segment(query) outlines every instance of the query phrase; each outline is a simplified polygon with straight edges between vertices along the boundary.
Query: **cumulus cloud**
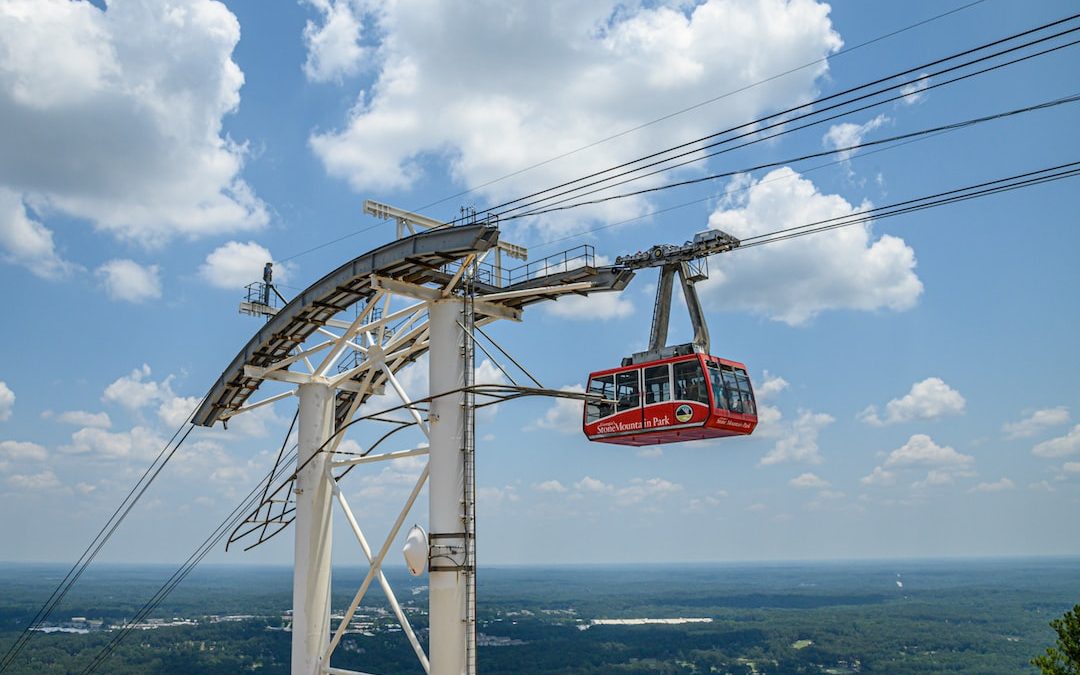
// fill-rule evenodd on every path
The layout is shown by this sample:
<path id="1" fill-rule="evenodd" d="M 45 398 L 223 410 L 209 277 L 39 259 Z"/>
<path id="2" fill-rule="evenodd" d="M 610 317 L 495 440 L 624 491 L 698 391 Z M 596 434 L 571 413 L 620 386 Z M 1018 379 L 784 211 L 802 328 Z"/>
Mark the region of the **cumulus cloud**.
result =
<path id="1" fill-rule="evenodd" d="M 884 464 L 887 467 L 903 467 L 922 466 L 945 467 L 968 466 L 974 462 L 974 457 L 959 453 L 950 446 L 938 446 L 929 436 L 922 434 L 915 434 L 902 446 L 889 453 Z"/>
<path id="2" fill-rule="evenodd" d="M 790 480 L 788 485 L 802 489 L 822 489 L 830 487 L 830 483 L 813 473 L 808 472 L 802 474 L 797 477 Z"/>
<path id="3" fill-rule="evenodd" d="M 447 161 L 456 180 L 492 201 L 575 176 L 601 169 L 649 151 L 807 99 L 828 67 L 824 62 L 732 97 L 700 116 L 686 115 L 578 153 L 566 162 L 553 162 L 500 182 L 492 180 L 677 110 L 830 54 L 843 44 L 828 19 L 829 6 L 809 0 L 710 0 L 691 7 L 558 0 L 554 2 L 418 2 L 406 0 L 381 5 L 363 29 L 379 42 L 371 59 L 379 65 L 376 80 L 369 90 L 361 91 L 342 128 L 312 133 L 309 143 L 328 171 L 360 191 L 408 188 L 422 177 L 431 159 Z M 622 200 L 587 214 L 538 223 L 549 231 L 565 231 L 582 217 L 619 218 L 641 214 L 645 201 Z M 482 35 L 484 39 L 460 39 L 467 35 Z"/>
<path id="4" fill-rule="evenodd" d="M 1067 408 L 1063 406 L 1053 408 L 1036 410 L 1020 421 L 1003 424 L 1002 430 L 1008 439 L 1031 437 L 1048 428 L 1066 423 L 1071 419 Z"/>
<path id="5" fill-rule="evenodd" d="M 635 310 L 634 304 L 625 292 L 603 292 L 591 294 L 587 296 L 571 295 L 563 296 L 554 302 L 545 303 L 544 311 L 551 315 L 566 319 L 577 320 L 605 320 L 625 318 L 633 314 Z"/>
<path id="6" fill-rule="evenodd" d="M 976 492 L 997 492 L 1015 489 L 1015 483 L 1010 479 L 1006 477 L 1002 477 L 1000 480 L 992 482 L 981 482 L 969 491 Z"/>
<path id="7" fill-rule="evenodd" d="M 1065 473 L 1080 473 L 1080 462 L 1067 462 L 1063 464 L 1062 469 Z"/>
<path id="8" fill-rule="evenodd" d="M 59 487 L 61 483 L 55 474 L 51 469 L 45 469 L 35 474 L 16 474 L 10 475 L 7 479 L 8 484 L 17 489 L 30 490 L 44 490 Z"/>
<path id="9" fill-rule="evenodd" d="M 0 421 L 5 421 L 11 418 L 16 398 L 14 393 L 4 381 L 0 381 Z"/>
<path id="10" fill-rule="evenodd" d="M 231 55 L 241 33 L 238 21 L 223 3 L 206 0 L 112 0 L 104 10 L 91 3 L 60 0 L 11 0 L 0 4 L 0 40 L 6 54 L 0 69 L 0 114 L 6 132 L 0 136 L 0 187 L 34 203 L 36 212 L 61 212 L 92 221 L 98 229 L 148 245 L 159 245 L 178 235 L 189 237 L 257 228 L 268 222 L 266 208 L 240 176 L 246 149 L 222 133 L 222 118 L 237 108 L 244 77 Z M 37 253 L 23 260 L 37 260 L 30 268 L 47 277 L 61 272 L 64 265 L 55 252 L 50 232 L 30 221 L 19 224 L 23 243 Z M 11 231 L 10 212 L 0 218 L 6 233 Z M 1 211 L 11 212 L 11 197 Z M 4 238 L 10 255 L 10 236 Z"/>
<path id="11" fill-rule="evenodd" d="M 866 135 L 890 121 L 885 115 L 881 114 L 862 124 L 858 124 L 847 122 L 832 125 L 824 135 L 822 141 L 825 148 L 830 149 L 836 149 L 849 147 L 862 143 Z M 854 175 L 848 162 L 856 150 L 844 150 L 836 156 L 845 163 L 849 178 Z"/>
<path id="12" fill-rule="evenodd" d="M 870 486 L 874 485 L 883 486 L 889 486 L 894 484 L 896 480 L 895 473 L 885 470 L 882 466 L 878 466 L 869 474 L 860 479 L 861 484 Z"/>
<path id="13" fill-rule="evenodd" d="M 557 480 L 552 479 L 534 485 L 534 489 L 539 492 L 558 493 L 563 493 L 567 491 L 567 488 Z"/>
<path id="14" fill-rule="evenodd" d="M 44 461 L 47 457 L 47 450 L 42 446 L 36 443 L 7 440 L 0 442 L 0 457 L 10 461 Z"/>
<path id="15" fill-rule="evenodd" d="M 1032 453 L 1037 456 L 1047 458 L 1058 458 L 1080 453 L 1080 425 L 1077 425 L 1064 436 L 1059 437 L 1042 442 L 1033 447 Z"/>
<path id="16" fill-rule="evenodd" d="M 818 437 L 822 429 L 835 421 L 831 415 L 809 411 L 800 411 L 799 417 L 786 428 L 771 450 L 758 462 L 760 466 L 791 462 L 800 462 L 819 464 L 823 461 L 818 447 Z"/>
<path id="17" fill-rule="evenodd" d="M 888 486 L 896 482 L 898 472 L 907 472 L 914 469 L 925 468 L 927 473 L 924 479 L 912 483 L 912 487 L 917 489 L 952 484 L 956 477 L 974 476 L 972 468 L 974 457 L 960 453 L 950 446 L 939 446 L 929 436 L 922 434 L 915 434 L 903 445 L 888 454 L 882 466 L 877 467 L 860 481 L 864 485 Z"/>
<path id="18" fill-rule="evenodd" d="M 768 399 L 773 397 L 789 387 L 789 383 L 782 377 L 771 374 L 766 369 L 763 374 L 763 380 L 759 385 L 754 388 L 756 397 L 759 400 Z"/>
<path id="19" fill-rule="evenodd" d="M 29 216 L 23 202 L 21 195 L 0 185 L 0 257 L 7 262 L 23 266 L 36 276 L 50 280 L 56 280 L 66 277 L 78 267 L 62 259 L 56 249 L 53 233 L 42 224 Z"/>
<path id="20" fill-rule="evenodd" d="M 105 388 L 103 395 L 103 400 L 108 403 L 116 403 L 130 410 L 137 410 L 152 403 L 164 401 L 172 396 L 170 384 L 171 376 L 160 382 L 150 380 L 151 370 L 148 364 L 144 364 L 140 367 L 135 369 L 129 374 L 119 378 Z"/>
<path id="21" fill-rule="evenodd" d="M 226 289 L 240 289 L 251 283 L 262 279 L 264 265 L 273 260 L 269 250 L 253 241 L 245 243 L 232 241 L 219 247 L 209 254 L 199 269 L 200 276 L 213 286 Z M 274 281 L 283 281 L 288 278 L 289 268 L 285 265 L 276 265 L 274 269 Z"/>
<path id="22" fill-rule="evenodd" d="M 930 79 L 925 71 L 919 75 L 918 79 L 901 88 L 900 92 L 904 95 L 903 102 L 908 105 L 913 105 L 922 101 L 926 96 L 925 91 L 929 85 Z"/>
<path id="23" fill-rule="evenodd" d="M 609 493 L 614 490 L 613 486 L 598 479 L 595 479 L 590 476 L 586 476 L 574 484 L 574 489 L 580 492 L 603 493 Z"/>
<path id="24" fill-rule="evenodd" d="M 195 397 L 169 396 L 161 403 L 157 411 L 159 418 L 168 428 L 176 428 L 183 424 L 193 412 L 200 399 Z M 233 419 L 237 419 L 255 411 L 249 411 Z"/>
<path id="25" fill-rule="evenodd" d="M 556 398 L 551 406 L 544 415 L 527 426 L 526 430 L 546 429 L 568 434 L 580 432 L 583 416 L 583 401 L 574 399 Z M 583 385 L 575 385 L 560 387 L 562 391 L 581 393 L 585 391 Z"/>
<path id="26" fill-rule="evenodd" d="M 111 299 L 137 303 L 160 298 L 162 294 L 159 266 L 155 265 L 144 266 L 128 259 L 115 259 L 104 264 L 95 272 L 102 282 L 107 294 Z"/>
<path id="27" fill-rule="evenodd" d="M 67 411 L 58 415 L 56 419 L 63 423 L 83 427 L 110 428 L 112 424 L 110 417 L 106 412 L 95 413 L 79 410 Z"/>
<path id="28" fill-rule="evenodd" d="M 357 482 L 359 486 L 358 493 L 360 497 L 373 499 L 378 498 L 399 497 L 408 494 L 415 484 L 428 461 L 426 457 L 412 456 L 385 462 L 383 467 L 378 474 L 365 473 Z"/>
<path id="29" fill-rule="evenodd" d="M 477 489 L 477 503 L 483 507 L 497 507 L 501 506 L 505 503 L 513 503 L 518 502 L 520 498 L 515 487 L 511 485 L 500 487 L 481 487 Z"/>
<path id="30" fill-rule="evenodd" d="M 165 439 L 152 429 L 140 425 L 123 432 L 111 432 L 98 428 L 87 427 L 73 433 L 71 443 L 60 448 L 63 453 L 92 456 L 96 458 L 112 460 L 147 459 L 156 455 L 165 444 Z"/>
<path id="31" fill-rule="evenodd" d="M 915 273 L 915 255 L 913 249 L 897 236 L 884 235 L 875 239 L 869 223 L 840 228 L 806 237 L 740 250 L 726 256 L 723 263 L 699 287 L 705 305 L 714 310 L 746 310 L 793 325 L 803 324 L 825 310 L 849 309 L 867 311 L 885 309 L 900 311 L 913 308 L 924 287 Z M 786 166 L 771 172 L 758 181 L 747 177 L 735 180 L 729 195 L 710 216 L 708 225 L 742 239 L 776 230 L 779 224 L 791 226 L 846 216 L 869 207 L 852 205 L 840 196 L 823 194 L 808 180 Z"/>
<path id="32" fill-rule="evenodd" d="M 615 500 L 617 505 L 624 506 L 635 505 L 662 499 L 683 490 L 682 485 L 660 478 L 652 478 L 648 479 L 636 478 L 631 480 L 630 484 L 615 491 Z"/>
<path id="33" fill-rule="evenodd" d="M 949 415 L 958 415 L 964 412 L 966 401 L 962 395 L 939 378 L 931 377 L 913 385 L 909 393 L 901 398 L 889 401 L 885 407 L 885 418 L 879 417 L 876 406 L 869 406 L 858 416 L 862 421 L 875 426 L 887 425 L 916 420 L 927 420 Z"/>
<path id="34" fill-rule="evenodd" d="M 355 0 L 306 0 L 319 14 L 319 22 L 307 20 L 303 33 L 307 55 L 303 70 L 309 80 L 315 82 L 341 81 L 343 77 L 355 75 L 360 69 L 366 50 L 360 45 L 363 11 L 361 3 Z"/>

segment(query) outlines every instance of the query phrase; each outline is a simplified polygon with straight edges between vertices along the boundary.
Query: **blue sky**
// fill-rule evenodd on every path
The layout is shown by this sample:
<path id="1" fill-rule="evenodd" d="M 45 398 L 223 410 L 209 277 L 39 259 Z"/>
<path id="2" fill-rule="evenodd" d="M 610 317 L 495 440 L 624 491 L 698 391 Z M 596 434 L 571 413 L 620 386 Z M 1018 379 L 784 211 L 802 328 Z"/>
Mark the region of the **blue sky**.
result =
<path id="1" fill-rule="evenodd" d="M 0 560 L 74 559 L 186 413 L 260 324 L 235 312 L 241 291 L 271 255 L 287 296 L 394 234 L 362 213 L 366 197 L 412 209 L 470 190 L 425 211 L 449 219 L 463 205 L 484 207 L 1070 14 L 1072 3 L 989 1 L 493 184 L 489 181 L 939 14 L 941 3 L 776 2 L 634 3 L 473 3 L 342 0 L 283 2 L 185 0 L 90 3 L 16 1 L 0 10 L 0 283 L 6 292 L 0 403 Z M 1074 179 L 732 254 L 710 261 L 712 278 L 702 287 L 716 354 L 747 363 L 766 412 L 755 436 L 645 451 L 585 442 L 573 406 L 536 399 L 513 403 L 480 417 L 480 562 L 635 562 L 1080 553 L 1080 409 L 1076 256 L 1078 191 Z M 821 160 L 505 226 L 502 235 L 542 256 L 586 242 L 610 258 L 660 242 L 681 242 L 711 225 L 745 236 L 1075 160 L 1080 144 L 1075 103 L 954 132 L 810 171 Z M 197 430 L 105 551 L 102 560 L 181 561 L 268 469 L 294 410 L 284 403 L 225 432 Z M 1076 47 L 762 143 L 662 177 L 668 180 L 731 170 L 1030 105 L 1080 92 Z M 493 326 L 492 334 L 550 387 L 581 385 L 590 370 L 610 367 L 645 343 L 655 275 L 645 272 L 621 295 L 529 308 L 524 323 Z M 371 539 L 381 540 L 418 465 L 351 474 L 345 489 Z M 283 538 L 253 552 L 212 555 L 225 562 L 289 562 L 292 545 Z M 354 564 L 360 556 L 341 530 L 335 559 Z M 355 236 L 302 256 L 303 251 L 356 231 Z M 419 392 L 427 377 L 415 371 L 405 378 Z M 680 316 L 671 340 L 689 337 Z"/>

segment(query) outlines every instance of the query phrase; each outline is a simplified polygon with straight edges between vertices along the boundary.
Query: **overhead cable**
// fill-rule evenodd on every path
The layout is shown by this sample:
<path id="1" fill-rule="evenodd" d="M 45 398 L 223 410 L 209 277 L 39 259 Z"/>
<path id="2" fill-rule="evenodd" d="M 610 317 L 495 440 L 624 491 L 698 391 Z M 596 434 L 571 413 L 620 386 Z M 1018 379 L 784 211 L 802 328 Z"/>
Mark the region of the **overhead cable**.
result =
<path id="1" fill-rule="evenodd" d="M 194 413 L 194 409 L 185 421 L 181 424 L 95 536 L 27 626 L 0 660 L 0 674 L 8 669 L 32 637 L 83 574 L 175 453 L 188 437 L 194 427 L 190 422 Z"/>
<path id="2" fill-rule="evenodd" d="M 759 170 L 793 164 L 811 159 L 853 152 L 857 150 L 941 133 L 969 127 L 1018 115 L 1080 101 L 1080 95 L 1073 95 L 1008 111 L 892 136 L 886 138 L 849 145 L 828 150 L 760 164 L 735 170 L 731 170 L 662 185 L 599 198 L 560 205 L 554 205 L 526 213 L 512 215 L 502 220 L 508 220 L 572 209 L 580 207 L 698 184 Z M 593 192 L 621 185 L 636 179 L 631 179 Z M 569 198 L 576 199 L 582 195 Z"/>
<path id="3" fill-rule="evenodd" d="M 88 675 L 96 671 L 108 659 L 123 640 L 158 607 L 163 600 L 177 587 L 234 526 L 238 518 L 242 518 L 248 509 L 260 496 L 259 491 L 264 487 L 261 480 L 195 550 L 188 558 L 166 581 L 158 590 L 112 638 L 108 644 L 100 650 L 86 667 L 81 671 L 82 675 Z M 295 447 L 266 475 L 266 484 L 269 485 L 285 474 L 296 455 Z"/>
<path id="4" fill-rule="evenodd" d="M 613 140 L 732 96 L 752 89 L 807 68 L 827 62 L 859 49 L 896 36 L 981 4 L 985 0 L 976 0 L 955 8 L 910 24 L 843 49 L 831 55 L 794 67 L 782 72 L 670 113 L 534 164 L 514 171 L 471 188 L 410 210 L 417 212 L 421 212 L 431 207 L 471 193 L 483 188 Z M 275 262 L 286 262 L 306 255 L 383 226 L 384 222 L 377 222 L 280 259 Z"/>
<path id="5" fill-rule="evenodd" d="M 472 193 L 476 191 L 611 141 L 730 97 L 750 90 L 811 67 L 827 63 L 837 58 L 855 51 L 981 4 L 985 0 L 976 0 L 889 32 L 842 49 L 834 53 L 743 86 L 642 123 L 568 151 L 487 181 L 466 190 L 444 197 L 420 207 L 410 210 L 420 212 L 429 208 Z"/>
<path id="6" fill-rule="evenodd" d="M 523 203 L 502 211 L 491 208 L 495 215 L 504 220 L 519 216 L 508 216 L 509 213 L 599 185 L 655 167 L 661 168 L 617 183 L 571 197 L 571 199 L 658 174 L 783 135 L 834 120 L 905 98 L 909 95 L 902 90 L 914 83 L 957 70 L 1079 31 L 1080 25 L 1072 28 L 931 73 L 927 73 L 911 81 L 900 82 L 859 96 L 789 118 L 780 119 L 764 127 L 756 127 L 765 117 L 698 140 L 704 140 L 742 128 L 750 127 L 749 131 L 667 157 L 609 176 Z M 922 87 L 923 91 L 942 87 L 1080 44 L 1079 39 L 968 73 Z M 555 187 L 533 193 L 537 196 L 650 159 L 687 147 L 698 141 L 692 141 L 647 156 Z M 822 113 L 895 90 L 901 90 L 900 94 L 793 127 L 789 126 L 791 122 L 817 116 Z M 782 127 L 781 131 L 732 147 L 702 155 L 702 151 L 753 136 L 777 127 Z M 692 155 L 692 159 L 674 164 L 667 163 Z M 831 96 L 816 100 L 807 105 L 824 101 Z"/>

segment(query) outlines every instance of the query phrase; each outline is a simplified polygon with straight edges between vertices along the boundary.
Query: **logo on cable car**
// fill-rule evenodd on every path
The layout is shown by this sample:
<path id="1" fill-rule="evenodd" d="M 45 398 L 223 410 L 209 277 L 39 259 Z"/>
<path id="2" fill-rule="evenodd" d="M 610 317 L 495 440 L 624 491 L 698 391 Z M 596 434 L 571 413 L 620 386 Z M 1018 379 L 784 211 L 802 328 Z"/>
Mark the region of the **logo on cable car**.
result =
<path id="1" fill-rule="evenodd" d="M 676 419 L 680 422 L 688 422 L 693 416 L 693 410 L 689 405 L 683 404 L 676 409 L 675 414 Z"/>

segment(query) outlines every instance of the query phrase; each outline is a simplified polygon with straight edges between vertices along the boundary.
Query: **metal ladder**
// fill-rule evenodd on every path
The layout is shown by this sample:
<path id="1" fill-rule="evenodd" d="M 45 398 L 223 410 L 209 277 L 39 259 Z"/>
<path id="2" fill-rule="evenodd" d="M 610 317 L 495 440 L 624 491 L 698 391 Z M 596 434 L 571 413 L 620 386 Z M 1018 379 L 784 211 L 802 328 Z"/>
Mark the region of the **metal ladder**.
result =
<path id="1" fill-rule="evenodd" d="M 476 675 L 477 669 L 476 638 L 476 562 L 475 553 L 476 535 L 475 528 L 476 484 L 475 461 L 475 395 L 472 388 L 475 383 L 475 352 L 474 337 L 475 317 L 474 310 L 476 265 L 474 261 L 463 278 L 463 323 L 464 333 L 462 341 L 465 388 L 463 399 L 463 441 L 462 446 L 464 469 L 464 507 L 465 557 L 463 570 L 466 575 L 465 594 L 466 651 L 466 675 Z"/>

